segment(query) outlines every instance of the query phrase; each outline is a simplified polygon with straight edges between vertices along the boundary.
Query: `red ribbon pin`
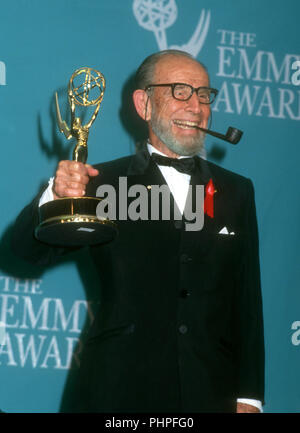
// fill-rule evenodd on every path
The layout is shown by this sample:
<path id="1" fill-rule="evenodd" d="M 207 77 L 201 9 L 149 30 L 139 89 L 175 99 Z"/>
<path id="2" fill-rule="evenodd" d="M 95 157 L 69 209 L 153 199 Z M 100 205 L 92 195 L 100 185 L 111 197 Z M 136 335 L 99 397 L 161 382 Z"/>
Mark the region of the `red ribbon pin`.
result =
<path id="1" fill-rule="evenodd" d="M 213 218 L 214 216 L 214 208 L 213 197 L 216 191 L 213 183 L 212 179 L 210 179 L 206 186 L 205 190 L 204 209 L 204 213 L 206 213 L 209 217 Z"/>

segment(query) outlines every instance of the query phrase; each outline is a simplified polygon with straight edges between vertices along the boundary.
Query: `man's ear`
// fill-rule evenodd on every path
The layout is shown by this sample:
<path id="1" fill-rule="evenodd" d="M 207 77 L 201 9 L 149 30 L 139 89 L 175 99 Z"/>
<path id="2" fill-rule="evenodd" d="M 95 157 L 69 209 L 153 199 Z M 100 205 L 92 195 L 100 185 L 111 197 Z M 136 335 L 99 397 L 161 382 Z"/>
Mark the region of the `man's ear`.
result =
<path id="1" fill-rule="evenodd" d="M 148 101 L 149 103 L 149 97 L 145 90 L 139 89 L 138 89 L 134 91 L 133 96 L 133 101 L 137 112 L 142 119 L 146 121 L 150 120 L 151 116 L 151 107 L 149 111 L 149 106 Z"/>

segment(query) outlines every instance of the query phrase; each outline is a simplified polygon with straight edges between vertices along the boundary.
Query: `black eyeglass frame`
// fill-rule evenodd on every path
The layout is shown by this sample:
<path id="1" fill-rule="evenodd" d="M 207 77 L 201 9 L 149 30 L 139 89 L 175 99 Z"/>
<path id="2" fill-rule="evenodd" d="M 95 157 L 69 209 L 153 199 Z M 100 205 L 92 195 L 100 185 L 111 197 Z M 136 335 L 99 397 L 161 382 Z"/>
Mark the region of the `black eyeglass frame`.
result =
<path id="1" fill-rule="evenodd" d="M 147 91 L 151 89 L 153 87 L 171 87 L 172 91 L 172 95 L 174 99 L 181 101 L 188 101 L 192 96 L 195 91 L 199 97 L 198 92 L 202 89 L 209 90 L 214 96 L 213 100 L 209 102 L 206 102 L 200 101 L 200 103 L 208 105 L 213 103 L 219 91 L 217 89 L 203 86 L 196 88 L 186 83 L 163 83 L 161 84 L 150 84 L 146 86 L 144 90 Z M 174 93 L 175 87 L 178 85 L 183 85 L 188 87 L 191 89 L 191 93 L 189 97 L 185 99 L 183 99 L 175 97 Z"/>

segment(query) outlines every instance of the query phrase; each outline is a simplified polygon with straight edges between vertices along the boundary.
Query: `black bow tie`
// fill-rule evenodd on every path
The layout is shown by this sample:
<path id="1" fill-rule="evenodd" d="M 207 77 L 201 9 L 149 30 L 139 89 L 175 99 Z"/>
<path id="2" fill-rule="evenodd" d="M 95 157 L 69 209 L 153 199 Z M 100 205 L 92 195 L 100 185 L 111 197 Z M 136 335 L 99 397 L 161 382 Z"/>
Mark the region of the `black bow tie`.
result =
<path id="1" fill-rule="evenodd" d="M 181 159 L 165 157 L 160 155 L 156 153 L 152 153 L 151 157 L 155 163 L 159 164 L 157 165 L 170 166 L 176 169 L 177 171 L 191 175 L 193 172 L 195 168 L 195 162 L 194 158 L 183 158 Z"/>

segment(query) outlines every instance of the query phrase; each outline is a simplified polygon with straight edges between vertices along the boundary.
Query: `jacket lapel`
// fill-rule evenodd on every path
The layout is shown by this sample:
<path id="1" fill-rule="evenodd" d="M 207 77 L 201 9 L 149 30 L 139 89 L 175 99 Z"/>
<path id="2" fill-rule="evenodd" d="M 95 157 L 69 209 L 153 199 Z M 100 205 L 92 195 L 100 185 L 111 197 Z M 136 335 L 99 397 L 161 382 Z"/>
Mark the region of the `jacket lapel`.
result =
<path id="1" fill-rule="evenodd" d="M 165 179 L 156 163 L 152 160 L 149 153 L 146 148 L 133 156 L 132 160 L 127 173 L 128 189 L 134 185 L 142 185 L 147 188 L 148 194 L 148 203 L 149 217 L 150 219 L 151 206 L 154 202 L 151 202 L 151 190 L 154 185 L 159 187 L 164 186 L 166 189 L 168 197 L 170 201 L 170 220 L 174 220 L 174 206 L 176 209 L 176 214 L 180 215 L 179 210 L 172 194 Z M 161 207 L 159 210 L 160 219 L 162 214 L 162 207 L 165 203 L 161 203 Z M 130 198 L 129 201 L 130 204 Z"/>

